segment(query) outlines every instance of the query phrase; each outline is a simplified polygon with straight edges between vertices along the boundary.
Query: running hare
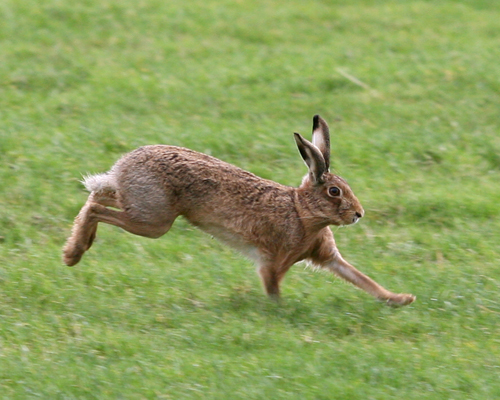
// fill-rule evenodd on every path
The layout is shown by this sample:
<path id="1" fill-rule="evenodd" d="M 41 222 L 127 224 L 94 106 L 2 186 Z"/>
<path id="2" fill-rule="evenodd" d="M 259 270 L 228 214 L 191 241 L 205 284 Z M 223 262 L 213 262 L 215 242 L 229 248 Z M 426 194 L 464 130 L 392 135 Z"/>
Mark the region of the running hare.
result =
<path id="1" fill-rule="evenodd" d="M 329 172 L 330 150 L 329 127 L 317 114 L 313 119 L 312 143 L 295 132 L 295 141 L 309 171 L 298 188 L 288 187 L 259 177 L 213 157 L 184 148 L 164 145 L 154 145 L 141 147 L 125 155 L 106 173 L 85 177 L 84 184 L 91 194 L 75 220 L 71 235 L 64 248 L 64 262 L 70 266 L 75 265 L 92 245 L 99 222 L 115 225 L 131 233 L 151 238 L 158 238 L 167 232 L 176 218 L 181 215 L 194 225 L 234 247 L 256 261 L 265 291 L 272 297 L 279 297 L 281 281 L 291 266 L 302 260 L 331 271 L 377 298 L 393 305 L 408 305 L 416 299 L 412 294 L 393 294 L 360 272 L 343 259 L 337 248 L 329 225 L 343 226 L 356 223 L 364 214 L 364 210 L 345 180 Z"/>

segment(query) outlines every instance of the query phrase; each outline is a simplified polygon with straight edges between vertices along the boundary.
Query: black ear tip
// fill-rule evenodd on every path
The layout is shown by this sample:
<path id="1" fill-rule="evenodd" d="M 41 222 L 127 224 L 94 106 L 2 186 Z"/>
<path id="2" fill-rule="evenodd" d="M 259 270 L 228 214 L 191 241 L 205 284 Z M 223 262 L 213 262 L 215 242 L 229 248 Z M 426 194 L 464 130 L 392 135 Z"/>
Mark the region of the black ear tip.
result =
<path id="1" fill-rule="evenodd" d="M 315 130 L 319 125 L 321 117 L 317 114 L 315 116 L 314 114 L 313 121 L 313 130 Z"/>

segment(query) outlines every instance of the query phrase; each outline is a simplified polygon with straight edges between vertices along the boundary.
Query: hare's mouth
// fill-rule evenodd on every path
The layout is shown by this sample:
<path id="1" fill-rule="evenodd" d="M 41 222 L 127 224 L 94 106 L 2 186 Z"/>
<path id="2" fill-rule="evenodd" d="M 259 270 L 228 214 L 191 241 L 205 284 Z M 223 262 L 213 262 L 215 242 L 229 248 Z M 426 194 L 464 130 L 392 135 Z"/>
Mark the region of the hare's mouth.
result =
<path id="1" fill-rule="evenodd" d="M 338 224 L 338 226 L 343 227 L 348 227 L 355 224 L 359 221 L 359 219 L 358 217 L 354 217 L 350 220 L 344 221 L 342 223 Z"/>
<path id="2" fill-rule="evenodd" d="M 345 208 L 347 209 L 341 210 L 341 212 L 342 226 L 346 226 L 355 224 L 364 216 L 364 212 L 363 210 L 357 211 L 350 209 Z"/>
<path id="3" fill-rule="evenodd" d="M 347 226 L 356 224 L 361 218 L 357 212 L 351 219 L 343 223 L 342 226 Z"/>
<path id="4" fill-rule="evenodd" d="M 354 215 L 352 220 L 352 224 L 356 224 L 363 216 L 364 212 L 360 213 L 361 212 L 356 211 Z"/>

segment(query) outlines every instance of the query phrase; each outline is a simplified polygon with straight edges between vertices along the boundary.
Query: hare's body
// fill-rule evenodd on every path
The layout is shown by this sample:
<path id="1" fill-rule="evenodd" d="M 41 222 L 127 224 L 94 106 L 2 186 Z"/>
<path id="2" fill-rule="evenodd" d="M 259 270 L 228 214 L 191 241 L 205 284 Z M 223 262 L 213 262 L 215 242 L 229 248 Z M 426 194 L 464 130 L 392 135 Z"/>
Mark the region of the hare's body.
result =
<path id="1" fill-rule="evenodd" d="M 213 157 L 184 148 L 164 145 L 145 146 L 125 155 L 107 173 L 86 177 L 84 184 L 91 193 L 87 202 L 76 218 L 72 234 L 63 250 L 66 265 L 75 265 L 94 240 L 98 222 L 113 224 L 134 234 L 154 238 L 165 234 L 179 215 L 184 216 L 189 222 L 240 251 L 256 261 L 267 293 L 272 296 L 279 296 L 279 283 L 292 264 L 305 259 L 319 266 L 328 268 L 342 277 L 379 298 L 395 304 L 407 304 L 415 300 L 412 295 L 394 294 L 384 289 L 343 260 L 336 247 L 329 225 L 346 225 L 354 223 L 365 213 L 344 179 L 328 173 L 329 151 L 328 126 L 319 117 L 315 117 L 316 143 L 312 144 L 297 135 L 297 144 L 311 172 L 299 188 L 288 187 L 262 178 Z"/>
<path id="2" fill-rule="evenodd" d="M 177 216 L 182 215 L 194 225 L 241 250 L 259 247 L 263 249 L 268 245 L 277 245 L 269 238 L 277 236 L 287 239 L 280 244 L 286 249 L 295 247 L 297 241 L 286 237 L 287 231 L 286 224 L 294 224 L 299 230 L 301 222 L 294 207 L 295 197 L 295 189 L 281 185 L 272 181 L 262 179 L 248 172 L 210 156 L 180 147 L 160 145 L 142 147 L 128 154 L 118 161 L 109 173 L 90 177 L 84 182 L 96 201 L 101 196 L 108 201 L 112 198 L 116 207 L 129 214 L 131 219 L 137 226 L 144 225 L 145 231 L 141 236 L 156 237 L 166 233 Z M 126 186 L 126 192 L 119 189 Z"/>

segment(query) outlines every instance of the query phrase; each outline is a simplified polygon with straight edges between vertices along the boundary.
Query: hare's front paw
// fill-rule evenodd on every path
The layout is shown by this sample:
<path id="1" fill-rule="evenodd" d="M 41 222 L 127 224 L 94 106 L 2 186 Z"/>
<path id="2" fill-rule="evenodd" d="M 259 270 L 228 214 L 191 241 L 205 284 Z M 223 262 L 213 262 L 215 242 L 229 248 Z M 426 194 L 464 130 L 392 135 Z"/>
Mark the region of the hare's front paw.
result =
<path id="1" fill-rule="evenodd" d="M 404 306 L 410 304 L 415 301 L 416 298 L 417 297 L 411 294 L 394 294 L 388 299 L 387 300 L 387 305 L 392 306 L 398 307 L 399 306 Z"/>

